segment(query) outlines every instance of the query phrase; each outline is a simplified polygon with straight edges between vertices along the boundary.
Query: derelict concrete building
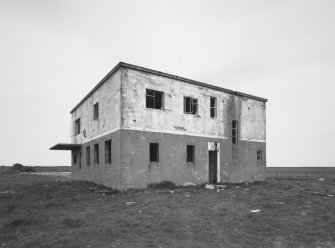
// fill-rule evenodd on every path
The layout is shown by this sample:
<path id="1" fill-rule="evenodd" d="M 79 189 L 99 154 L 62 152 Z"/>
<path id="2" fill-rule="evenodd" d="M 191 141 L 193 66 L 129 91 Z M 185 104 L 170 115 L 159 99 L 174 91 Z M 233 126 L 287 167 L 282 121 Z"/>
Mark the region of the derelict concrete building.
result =
<path id="1" fill-rule="evenodd" d="M 266 99 L 238 92 L 153 70 L 120 62 L 71 110 L 72 119 L 71 144 L 60 143 L 49 149 L 56 150 L 71 150 L 72 162 L 72 176 L 74 180 L 85 180 L 120 189 L 145 187 L 149 184 L 168 180 L 180 185 L 190 182 L 197 184 L 207 183 L 257 181 L 265 180 L 266 152 Z"/>

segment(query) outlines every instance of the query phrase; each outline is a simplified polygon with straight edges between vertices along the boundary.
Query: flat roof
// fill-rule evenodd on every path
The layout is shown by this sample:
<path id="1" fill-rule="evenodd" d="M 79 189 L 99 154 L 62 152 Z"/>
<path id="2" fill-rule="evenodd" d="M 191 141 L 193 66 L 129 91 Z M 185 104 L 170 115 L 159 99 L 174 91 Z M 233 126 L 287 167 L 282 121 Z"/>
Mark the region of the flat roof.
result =
<path id="1" fill-rule="evenodd" d="M 69 112 L 72 113 L 91 95 L 108 79 L 121 67 L 136 70 L 138 71 L 152 74 L 169 78 L 174 79 L 192 84 L 224 92 L 229 93 L 235 95 L 241 96 L 264 102 L 265 102 L 269 101 L 267 99 L 248 94 L 223 88 L 218 86 L 208 84 L 193 80 L 166 73 L 134 65 L 122 62 L 119 62 L 97 85 Z"/>
<path id="2" fill-rule="evenodd" d="M 48 149 L 51 150 L 74 150 L 80 148 L 81 148 L 82 145 L 81 144 L 77 144 L 63 143 L 59 143 L 55 145 Z"/>

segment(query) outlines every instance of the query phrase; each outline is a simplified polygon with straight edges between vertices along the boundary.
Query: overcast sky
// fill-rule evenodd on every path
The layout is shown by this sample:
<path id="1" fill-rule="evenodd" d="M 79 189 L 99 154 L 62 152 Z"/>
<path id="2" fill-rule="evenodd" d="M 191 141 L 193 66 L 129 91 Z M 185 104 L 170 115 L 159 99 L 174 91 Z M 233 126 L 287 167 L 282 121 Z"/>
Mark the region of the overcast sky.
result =
<path id="1" fill-rule="evenodd" d="M 335 166 L 335 10 L 335 0 L 295 0 L 262 1 L 238 0 L 231 1 L 217 0 L 188 1 L 178 0 L 127 1 L 79 0 L 0 0 L 0 156 L 0 164 L 9 165 L 18 162 L 29 165 L 70 165 L 70 153 L 66 151 L 48 151 L 51 146 L 60 142 L 70 142 L 70 110 L 120 61 L 126 62 L 270 99 L 267 105 L 267 166 Z"/>

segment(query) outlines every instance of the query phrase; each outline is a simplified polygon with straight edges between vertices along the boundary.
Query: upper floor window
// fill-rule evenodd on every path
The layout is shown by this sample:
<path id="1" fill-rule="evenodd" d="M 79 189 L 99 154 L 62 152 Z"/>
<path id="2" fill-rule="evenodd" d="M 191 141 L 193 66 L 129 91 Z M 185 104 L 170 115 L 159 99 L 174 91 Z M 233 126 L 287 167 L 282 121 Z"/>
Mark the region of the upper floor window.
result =
<path id="1" fill-rule="evenodd" d="M 192 115 L 198 114 L 198 99 L 190 97 L 184 97 L 184 113 L 189 114 L 194 114 Z"/>
<path id="2" fill-rule="evenodd" d="M 163 103 L 164 93 L 162 92 L 149 89 L 146 89 L 146 107 L 148 108 L 159 109 L 163 109 Z"/>
<path id="3" fill-rule="evenodd" d="M 238 121 L 234 120 L 232 122 L 232 142 L 233 144 L 237 144 L 238 138 Z"/>
<path id="4" fill-rule="evenodd" d="M 210 117 L 212 118 L 216 118 L 217 116 L 217 98 L 213 97 L 210 97 Z"/>
<path id="5" fill-rule="evenodd" d="M 75 135 L 76 135 L 80 134 L 80 118 L 78 118 L 77 120 L 76 118 L 74 125 L 75 123 L 75 128 L 74 126 L 75 130 Z"/>
<path id="6" fill-rule="evenodd" d="M 93 107 L 93 120 L 98 120 L 99 116 L 99 102 L 98 102 L 94 104 Z"/>

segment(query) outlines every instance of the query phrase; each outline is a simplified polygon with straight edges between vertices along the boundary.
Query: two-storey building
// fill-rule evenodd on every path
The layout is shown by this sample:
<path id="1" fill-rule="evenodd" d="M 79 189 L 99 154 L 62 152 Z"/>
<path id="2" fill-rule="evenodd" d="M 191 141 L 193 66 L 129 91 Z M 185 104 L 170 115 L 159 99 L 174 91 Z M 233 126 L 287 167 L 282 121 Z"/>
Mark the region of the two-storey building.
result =
<path id="1" fill-rule="evenodd" d="M 149 184 L 168 180 L 180 185 L 190 182 L 197 184 L 208 183 L 254 181 L 265 180 L 266 152 L 266 99 L 226 89 L 165 73 L 120 62 L 100 81 L 98 85 L 83 98 L 71 111 L 72 119 L 71 144 L 58 144 L 49 149 L 72 151 L 72 177 L 76 180 L 86 180 L 123 190 L 131 187 L 142 188 Z"/>

